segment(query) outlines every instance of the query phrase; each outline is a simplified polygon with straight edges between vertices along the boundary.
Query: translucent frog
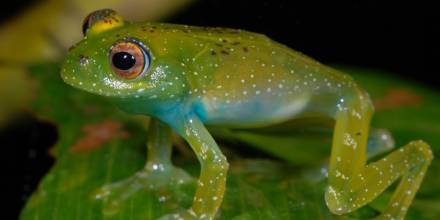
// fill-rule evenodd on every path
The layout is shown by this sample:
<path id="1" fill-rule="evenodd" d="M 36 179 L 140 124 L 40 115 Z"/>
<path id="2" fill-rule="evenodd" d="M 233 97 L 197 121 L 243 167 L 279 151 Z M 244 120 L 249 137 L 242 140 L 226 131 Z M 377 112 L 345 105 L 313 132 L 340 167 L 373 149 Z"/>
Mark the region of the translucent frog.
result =
<path id="1" fill-rule="evenodd" d="M 433 156 L 429 146 L 423 141 L 413 141 L 378 160 L 367 164 L 367 144 L 370 120 L 373 112 L 373 106 L 368 94 L 347 75 L 324 65 L 263 35 L 241 30 L 143 22 L 127 22 L 113 10 L 103 9 L 91 13 L 85 20 L 83 27 L 84 39 L 71 48 L 62 67 L 61 76 L 65 82 L 80 89 L 107 97 L 127 113 L 149 115 L 152 119 L 149 131 L 148 156 L 145 169 L 126 180 L 103 187 L 97 197 L 103 197 L 115 191 L 125 196 L 149 185 L 152 191 L 156 187 L 191 181 L 191 177 L 171 163 L 171 145 L 170 136 L 172 129 L 189 144 L 202 166 L 192 206 L 188 210 L 166 215 L 161 219 L 214 219 L 222 202 L 229 165 L 227 160 L 208 131 L 206 125 L 247 128 L 266 126 L 305 116 L 324 116 L 335 120 L 332 148 L 328 168 L 328 186 L 324 195 L 327 206 L 332 213 L 340 215 L 354 211 L 372 201 L 394 182 L 400 178 L 400 182 L 384 212 L 377 219 L 403 219 L 420 185 Z"/>

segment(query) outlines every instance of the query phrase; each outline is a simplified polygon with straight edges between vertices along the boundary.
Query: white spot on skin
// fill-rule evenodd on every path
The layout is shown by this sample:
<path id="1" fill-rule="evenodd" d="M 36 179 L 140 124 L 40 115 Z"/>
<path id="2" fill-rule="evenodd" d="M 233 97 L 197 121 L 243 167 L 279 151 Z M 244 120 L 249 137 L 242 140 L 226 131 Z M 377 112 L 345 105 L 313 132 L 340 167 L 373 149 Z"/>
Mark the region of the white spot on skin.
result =
<path id="1" fill-rule="evenodd" d="M 354 151 L 357 147 L 357 143 L 352 137 L 350 134 L 347 133 L 345 134 L 344 135 L 343 141 L 344 145 L 353 147 Z"/>

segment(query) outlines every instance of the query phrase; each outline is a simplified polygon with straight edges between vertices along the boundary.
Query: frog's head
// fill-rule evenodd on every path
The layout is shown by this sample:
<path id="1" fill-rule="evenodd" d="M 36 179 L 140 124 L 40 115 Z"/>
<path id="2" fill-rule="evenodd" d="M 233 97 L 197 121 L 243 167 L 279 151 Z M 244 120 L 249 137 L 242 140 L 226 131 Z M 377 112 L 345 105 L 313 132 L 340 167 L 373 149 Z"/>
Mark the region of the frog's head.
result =
<path id="1" fill-rule="evenodd" d="M 173 60 L 169 55 L 158 52 L 164 47 L 155 43 L 162 37 L 157 35 L 149 35 L 148 31 L 142 31 L 143 25 L 135 23 L 126 22 L 112 10 L 104 9 L 92 13 L 86 17 L 83 27 L 84 39 L 70 49 L 61 71 L 62 80 L 73 86 L 92 93 L 112 97 L 118 99 L 164 99 L 179 96 L 184 82 L 180 81 L 184 77 L 177 77 L 182 72 L 180 65 L 173 64 Z"/>

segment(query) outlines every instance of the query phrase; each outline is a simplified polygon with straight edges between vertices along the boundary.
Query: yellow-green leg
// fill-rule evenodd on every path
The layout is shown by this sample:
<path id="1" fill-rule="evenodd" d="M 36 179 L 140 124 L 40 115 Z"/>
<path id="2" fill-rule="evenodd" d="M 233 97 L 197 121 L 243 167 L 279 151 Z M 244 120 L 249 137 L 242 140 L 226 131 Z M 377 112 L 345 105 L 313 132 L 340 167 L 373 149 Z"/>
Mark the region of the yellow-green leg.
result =
<path id="1" fill-rule="evenodd" d="M 329 167 L 328 181 L 329 185 L 326 191 L 325 197 L 327 205 L 332 212 L 336 214 L 344 214 L 355 210 L 370 202 L 374 199 L 396 180 L 401 177 L 400 182 L 389 203 L 387 208 L 377 219 L 403 219 L 419 187 L 433 156 L 429 146 L 425 143 L 421 141 L 413 141 L 401 148 L 394 151 L 382 159 L 378 161 L 366 165 L 366 147 L 370 120 L 373 111 L 372 106 L 367 96 L 359 91 L 355 96 L 341 101 L 338 106 L 338 110 L 335 116 L 336 123 L 335 126 L 332 150 Z"/>
<path id="2" fill-rule="evenodd" d="M 171 187 L 193 181 L 193 179 L 183 170 L 174 166 L 171 161 L 172 146 L 171 139 L 172 132 L 170 127 L 156 119 L 152 118 L 150 124 L 148 132 L 147 153 L 147 161 L 144 168 L 128 178 L 103 186 L 94 193 L 95 199 L 108 199 L 110 205 L 109 209 L 113 209 L 126 199 L 141 190 L 153 191 L 161 189 L 165 187 Z"/>
<path id="3" fill-rule="evenodd" d="M 229 166 L 225 156 L 221 152 L 216 143 L 208 131 L 198 117 L 192 114 L 183 117 L 183 121 L 176 122 L 176 129 L 180 134 L 189 144 L 195 153 L 201 165 L 201 170 L 193 203 L 190 209 L 186 211 L 161 217 L 161 219 L 186 219 L 203 219 L 210 220 L 214 218 L 222 202 L 226 183 L 227 173 Z"/>
<path id="4" fill-rule="evenodd" d="M 394 148 L 394 140 L 389 131 L 384 129 L 372 129 L 370 134 L 368 138 L 367 151 L 366 153 L 367 161 L 375 157 L 391 150 Z M 320 182 L 328 177 L 328 159 L 321 164 L 321 165 L 309 168 L 302 174 L 304 178 L 312 182 Z"/>

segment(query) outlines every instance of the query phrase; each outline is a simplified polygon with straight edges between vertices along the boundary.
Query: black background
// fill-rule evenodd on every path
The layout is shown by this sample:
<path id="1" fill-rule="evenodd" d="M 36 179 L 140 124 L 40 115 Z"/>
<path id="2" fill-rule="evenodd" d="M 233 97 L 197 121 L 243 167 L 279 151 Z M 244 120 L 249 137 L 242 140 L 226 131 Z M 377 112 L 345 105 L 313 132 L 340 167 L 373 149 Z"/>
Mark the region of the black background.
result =
<path id="1" fill-rule="evenodd" d="M 440 24 L 439 9 L 422 1 L 407 3 L 375 0 L 357 1 L 292 0 L 269 1 L 211 0 L 201 0 L 165 21 L 167 22 L 206 26 L 220 26 L 244 29 L 265 34 L 275 40 L 328 64 L 336 63 L 383 70 L 402 78 L 415 81 L 438 90 L 439 86 L 438 71 L 438 45 Z M 53 161 L 47 156 L 47 148 L 56 141 L 56 131 L 54 127 L 38 122 L 29 115 L 14 122 L 0 133 L 2 149 L 1 160 L 7 163 L 3 168 L 1 186 L 12 197 L 2 198 L 10 207 L 4 206 L 15 219 L 27 197 L 35 188 L 40 178 L 50 167 Z M 0 8 L 1 23 L 37 1 L 17 0 L 12 6 Z M 2 216 L 8 216 L 5 212 Z"/>

